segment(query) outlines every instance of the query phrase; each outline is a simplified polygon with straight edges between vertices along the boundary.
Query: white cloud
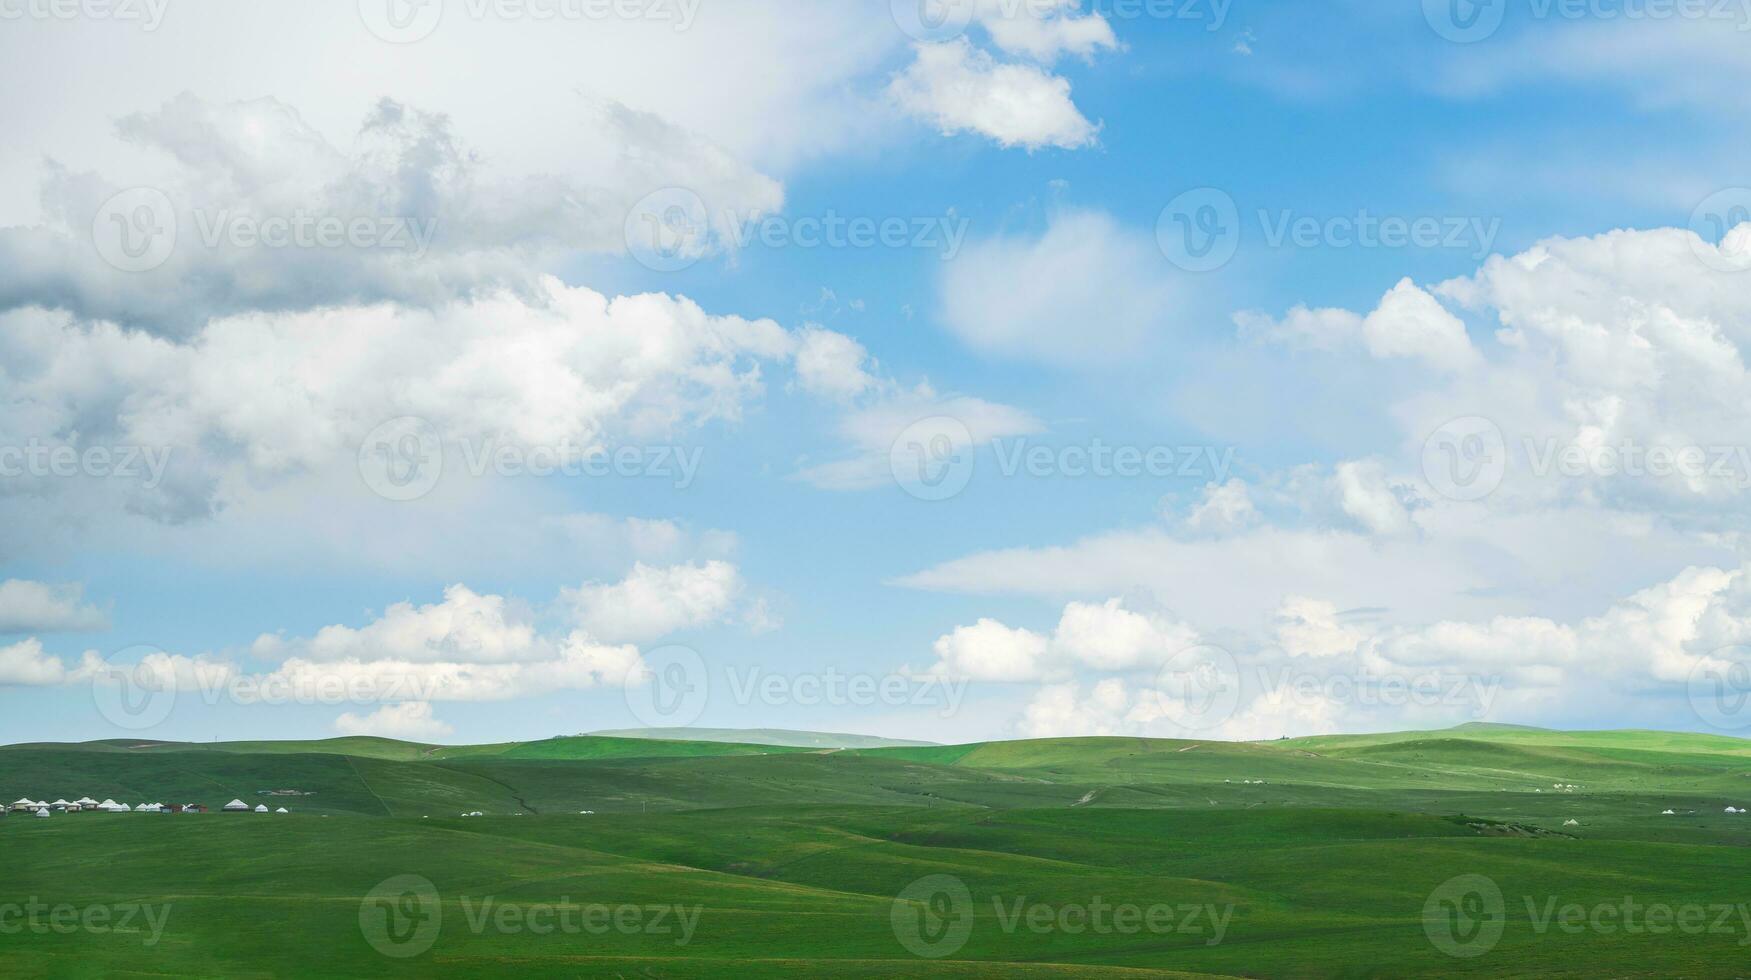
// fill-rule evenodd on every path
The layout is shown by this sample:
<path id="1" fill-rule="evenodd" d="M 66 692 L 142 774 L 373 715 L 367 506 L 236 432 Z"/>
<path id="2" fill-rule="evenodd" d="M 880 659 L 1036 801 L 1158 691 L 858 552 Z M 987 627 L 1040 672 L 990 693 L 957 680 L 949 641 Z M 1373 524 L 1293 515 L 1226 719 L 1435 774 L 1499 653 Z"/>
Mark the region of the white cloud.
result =
<path id="1" fill-rule="evenodd" d="M 1079 0 L 960 0 L 974 4 L 973 16 L 986 30 L 995 46 L 1009 54 L 1027 57 L 1042 63 L 1051 63 L 1065 53 L 1087 59 L 1098 51 L 1115 49 L 1119 46 L 1110 24 L 1099 11 L 1081 12 Z"/>
<path id="2" fill-rule="evenodd" d="M 1152 678 L 1105 677 L 1084 694 L 1083 682 L 1069 680 L 1040 686 L 1014 720 L 1021 734 L 1036 736 L 1103 735 L 1241 739 L 1275 738 L 1281 735 L 1436 727 L 1466 720 L 1514 718 L 1567 701 L 1617 702 L 1660 693 L 1682 701 L 1700 669 L 1742 669 L 1751 659 L 1751 570 L 1699 567 L 1618 599 L 1601 611 L 1569 622 L 1538 616 L 1498 616 L 1476 621 L 1443 620 L 1409 625 L 1384 624 L 1369 610 L 1341 613 L 1334 603 L 1303 597 L 1289 598 L 1274 617 L 1278 650 L 1249 637 L 1236 637 L 1247 648 L 1194 688 L 1168 670 Z M 1215 692 L 1231 697 L 1208 702 L 1201 695 Z"/>
<path id="3" fill-rule="evenodd" d="M 993 550 L 949 561 L 900 580 L 905 585 L 958 592 L 1062 598 L 1143 591 L 1200 613 L 1201 624 L 1256 630 L 1288 596 L 1317 597 L 1342 609 L 1382 608 L 1384 620 L 1403 625 L 1537 615 L 1571 623 L 1645 583 L 1688 566 L 1734 567 L 1751 532 L 1744 503 L 1751 463 L 1739 449 L 1751 444 L 1745 345 L 1751 338 L 1751 296 L 1735 273 L 1716 271 L 1712 246 L 1686 230 L 1658 229 L 1546 240 L 1518 255 L 1490 257 L 1475 274 L 1423 289 L 1400 282 L 1382 301 L 1372 333 L 1363 314 L 1300 309 L 1281 323 L 1243 320 L 1243 332 L 1352 353 L 1358 370 L 1345 382 L 1395 394 L 1382 412 L 1391 442 L 1369 455 L 1271 472 L 1244 487 L 1257 520 L 1224 530 L 1218 509 L 1195 502 L 1184 531 L 1147 527 L 1094 534 L 1064 545 Z M 1501 485 L 1482 500 L 1449 500 L 1425 467 L 1425 446 L 1448 422 L 1475 415 L 1495 422 L 1508 451 Z M 1652 471 L 1649 451 L 1688 448 L 1706 461 L 1707 472 Z M 1408 385 L 1397 383 L 1405 356 L 1445 368 Z M 1493 344 L 1478 348 L 1458 325 L 1456 313 L 1494 328 Z M 1588 464 L 1568 473 L 1560 465 L 1577 457 Z M 1278 410 L 1308 411 L 1301 401 Z"/>
<path id="4" fill-rule="evenodd" d="M 1172 693 L 1147 686 L 1132 686 L 1120 678 L 1107 678 L 1093 684 L 1085 697 L 1081 685 L 1073 683 L 1041 686 L 1016 720 L 1019 734 L 1029 737 L 1131 736 L 1235 740 L 1262 740 L 1289 734 L 1329 733 L 1336 730 L 1344 714 L 1344 706 L 1322 695 L 1301 696 L 1280 687 L 1263 691 L 1243 708 L 1213 724 L 1184 723 L 1196 719 L 1184 700 Z"/>
<path id="5" fill-rule="evenodd" d="M 1307 657 L 1327 657 L 1353 652 L 1366 637 L 1366 631 L 1345 623 L 1334 603 L 1298 596 L 1288 596 L 1276 614 L 1275 640 L 1290 656 Z"/>
<path id="6" fill-rule="evenodd" d="M 42 225 L 0 228 L 0 308 L 37 304 L 64 308 L 84 318 L 114 319 L 177 336 L 192 335 L 215 317 L 255 311 L 293 311 L 390 301 L 435 307 L 486 290 L 507 288 L 539 299 L 542 264 L 566 252 L 622 253 L 627 247 L 626 221 L 636 202 L 653 191 L 679 185 L 701 196 L 711 215 L 758 215 L 783 205 L 780 185 L 660 119 L 613 104 L 579 104 L 575 119 L 593 132 L 613 162 L 590 173 L 495 175 L 452 131 L 448 118 L 383 100 L 370 111 L 350 149 L 333 147 L 290 106 L 271 99 L 218 105 L 184 94 L 157 110 L 125 116 L 118 125 L 124 139 L 174 158 L 179 169 L 152 185 L 164 195 L 150 221 L 173 246 L 161 264 L 144 271 L 114 269 L 96 251 L 120 217 L 102 210 L 113 195 L 135 183 L 54 168 L 42 195 L 52 205 Z M 319 238 L 316 221 L 339 222 L 332 236 Z M 278 239 L 269 221 L 292 222 Z"/>
<path id="7" fill-rule="evenodd" d="M 606 685 L 618 685 L 642 677 L 642 662 L 638 649 L 629 645 L 614 646 L 597 643 L 580 631 L 548 639 L 541 644 L 550 655 L 544 659 L 518 662 L 481 663 L 384 659 L 350 659 L 338 661 L 315 661 L 293 657 L 257 679 L 269 690 L 299 692 L 343 691 L 347 697 L 362 701 L 501 701 L 538 696 L 555 691 L 586 689 Z"/>
<path id="8" fill-rule="evenodd" d="M 1177 653 L 1198 644 L 1199 636 L 1191 627 L 1159 615 L 1146 615 L 1123 608 L 1121 600 L 1114 598 L 1099 604 L 1073 602 L 1066 605 L 1054 634 L 1054 648 L 1076 662 L 1097 670 L 1112 671 L 1157 666 Z"/>
<path id="9" fill-rule="evenodd" d="M 758 362 L 788 359 L 794 340 L 773 321 L 710 316 L 689 300 L 656 294 L 612 298 L 545 278 L 537 302 L 499 293 L 429 310 L 383 305 L 294 314 L 246 314 L 213 321 L 182 343 L 103 323 L 83 323 L 61 313 L 26 311 L 1 316 L 0 348 L 10 369 L 0 377 L 0 432 L 10 445 L 89 443 L 145 447 L 172 453 L 164 484 L 149 490 L 134 482 L 138 506 L 188 518 L 283 475 L 326 468 L 353 470 L 365 434 L 388 420 L 409 415 L 427 420 L 451 451 L 450 471 L 467 471 L 471 461 L 459 446 L 465 440 L 477 459 L 499 447 L 593 450 L 608 444 L 667 438 L 712 419 L 737 420 L 745 402 L 764 391 Z"/>
<path id="10" fill-rule="evenodd" d="M 1047 639 L 1028 630 L 1011 628 L 992 619 L 982 619 L 970 626 L 961 626 L 936 640 L 934 648 L 939 661 L 929 672 L 953 677 L 1000 681 L 1020 681 L 1037 679 L 1042 673 L 1047 652 Z"/>
<path id="11" fill-rule="evenodd" d="M 18 579 L 10 579 L 0 583 L 0 633 L 29 633 L 102 630 L 108 627 L 107 618 L 102 611 L 83 601 L 83 587 L 77 583 L 56 585 Z"/>
<path id="12" fill-rule="evenodd" d="M 721 560 L 656 568 L 639 562 L 620 582 L 602 584 L 594 583 L 562 591 L 561 602 L 570 607 L 572 618 L 592 635 L 613 641 L 657 639 L 677 631 L 717 624 L 727 620 L 739 603 L 746 588 L 735 566 Z"/>
<path id="13" fill-rule="evenodd" d="M 870 361 L 867 350 L 855 340 L 842 334 L 814 327 L 808 327 L 799 332 L 795 368 L 799 385 L 809 393 L 835 398 L 846 399 L 861 395 L 880 383 L 864 366 Z"/>
<path id="14" fill-rule="evenodd" d="M 895 77 L 887 91 L 901 109 L 934 125 L 944 136 L 974 131 L 1006 147 L 1023 147 L 1030 151 L 1049 146 L 1073 150 L 1094 143 L 1099 127 L 1086 119 L 1070 99 L 1070 82 L 1032 65 L 1000 63 L 962 38 L 945 43 L 915 45 L 915 61 Z"/>
<path id="15" fill-rule="evenodd" d="M 367 659 L 379 659 L 420 662 L 504 663 L 546 658 L 551 653 L 525 612 L 520 615 L 503 596 L 479 594 L 460 584 L 445 588 L 443 601 L 416 607 L 410 602 L 393 603 L 376 621 L 357 629 L 337 624 L 324 627 L 307 641 L 286 642 L 265 635 L 256 642 L 257 654 L 283 656 L 294 655 L 321 662 Z"/>
<path id="16" fill-rule="evenodd" d="M 1461 321 L 1443 308 L 1435 298 L 1419 288 L 1406 277 L 1389 290 L 1376 309 L 1362 321 L 1362 337 L 1370 353 L 1379 358 L 1398 357 L 1419 358 L 1437 368 L 1454 371 L 1474 366 L 1479 361 Z"/>
<path id="17" fill-rule="evenodd" d="M 385 705 L 364 717 L 351 712 L 341 714 L 334 723 L 335 730 L 344 735 L 364 735 L 409 740 L 424 740 L 444 737 L 453 733 L 454 729 L 434 716 L 432 706 L 425 702 L 405 702 Z"/>
<path id="18" fill-rule="evenodd" d="M 1467 334 L 1464 324 L 1429 293 L 1405 278 L 1384 295 L 1375 310 L 1365 316 L 1339 309 L 1312 309 L 1300 304 L 1279 321 L 1254 311 L 1244 311 L 1234 316 L 1242 336 L 1292 347 L 1332 351 L 1357 344 L 1377 359 L 1407 358 L 1420 360 L 1432 368 L 1455 373 L 1477 366 L 1481 361 Z"/>
<path id="19" fill-rule="evenodd" d="M 1126 717 L 1131 706 L 1131 698 L 1122 681 L 1116 678 L 1108 678 L 1095 684 L 1088 698 L 1081 697 L 1081 686 L 1073 683 L 1047 685 L 1040 688 L 1024 709 L 1018 725 L 1019 733 L 1025 737 L 1036 738 L 1106 736 L 1118 734 L 1129 723 Z"/>
<path id="20" fill-rule="evenodd" d="M 1066 605 L 1058 623 L 1050 637 L 983 618 L 971 626 L 961 626 L 936 640 L 934 650 L 939 660 L 924 673 L 957 678 L 1006 682 L 1062 678 L 1078 667 L 1101 671 L 1121 671 L 1157 667 L 1179 652 L 1199 644 L 1199 635 L 1191 627 L 1160 614 L 1127 610 L 1119 598 L 1100 603 L 1072 602 Z"/>
<path id="21" fill-rule="evenodd" d="M 885 385 L 881 392 L 841 418 L 836 425 L 840 436 L 853 452 L 849 457 L 804 467 L 797 476 L 815 487 L 832 490 L 864 490 L 893 484 L 896 479 L 896 444 L 904 438 L 947 439 L 949 455 L 972 452 L 996 439 L 1038 433 L 1044 425 L 1022 409 L 965 395 L 940 395 L 925 383 L 911 389 Z"/>
<path id="22" fill-rule="evenodd" d="M 443 110 L 471 140 L 484 167 L 508 179 L 527 172 L 589 175 L 618 155 L 599 130 L 578 118 L 579 92 L 653 113 L 771 173 L 850 147 L 865 147 L 873 136 L 867 106 L 882 69 L 904 45 L 886 5 L 800 5 L 782 0 L 741 0 L 730 17 L 703 10 L 680 32 L 678 19 L 459 16 L 453 5 L 433 36 L 418 44 L 388 45 L 366 29 L 357 4 L 249 11 L 222 0 L 180 1 L 156 31 L 119 32 L 104 17 L 57 21 L 53 30 L 14 31 L 0 38 L 0 88 L 15 92 L 40 83 L 53 99 L 17 100 L 8 113 L 8 144 L 20 152 L 0 156 L 0 215 L 18 213 L 20 224 L 33 224 L 35 173 L 46 149 L 77 169 L 155 163 L 148 153 L 114 141 L 95 122 L 155 107 L 187 91 L 221 103 L 252 99 L 267 91 L 300 108 L 307 122 L 338 146 L 347 144 L 360 117 L 384 94 Z M 661 162 L 670 152 L 659 145 L 636 163 Z M 311 64 L 345 65 L 345 73 L 309 71 Z M 106 52 L 103 59 L 82 59 L 94 46 Z M 249 39 L 274 37 L 271 51 Z"/>
<path id="23" fill-rule="evenodd" d="M 0 686 L 45 686 L 61 684 L 68 681 L 70 672 L 62 661 L 45 653 L 39 640 L 33 637 L 8 646 L 0 647 Z"/>
<path id="24" fill-rule="evenodd" d="M 1186 516 L 1186 526 L 1193 531 L 1227 532 L 1241 529 L 1257 521 L 1259 516 L 1245 481 L 1235 477 L 1221 484 L 1207 484 L 1201 499 Z"/>
<path id="25" fill-rule="evenodd" d="M 567 550 L 586 555 L 594 562 L 619 568 L 638 562 L 666 564 L 691 558 L 728 558 L 738 550 L 738 537 L 732 532 L 717 530 L 695 531 L 673 520 L 623 517 L 599 513 L 570 513 L 543 518 L 542 527 L 560 531 L 575 548 Z"/>
<path id="26" fill-rule="evenodd" d="M 1040 236 L 1000 236 L 969 243 L 955 260 L 945 265 L 939 281 L 944 324 L 968 345 L 983 352 L 1027 358 L 1058 366 L 1116 362 L 1134 354 L 1151 335 L 1172 327 L 1168 317 L 1176 292 L 1162 275 L 1163 261 L 1152 240 L 1121 228 L 1111 216 L 1097 211 L 1065 211 L 1054 214 Z"/>
<path id="27" fill-rule="evenodd" d="M 1369 532 L 1376 535 L 1404 534 L 1413 528 L 1412 521 L 1400 498 L 1401 493 L 1392 486 L 1382 465 L 1373 461 L 1346 461 L 1334 467 L 1334 479 L 1343 511 Z"/>

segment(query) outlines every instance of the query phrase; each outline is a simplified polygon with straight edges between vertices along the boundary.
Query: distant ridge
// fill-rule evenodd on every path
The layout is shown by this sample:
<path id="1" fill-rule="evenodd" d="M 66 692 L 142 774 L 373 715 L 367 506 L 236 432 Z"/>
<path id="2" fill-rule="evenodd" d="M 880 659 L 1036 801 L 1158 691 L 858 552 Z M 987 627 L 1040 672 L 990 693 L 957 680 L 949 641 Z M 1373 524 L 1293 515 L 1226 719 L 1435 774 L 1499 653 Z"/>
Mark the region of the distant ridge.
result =
<path id="1" fill-rule="evenodd" d="M 608 730 L 587 733 L 594 736 L 622 738 L 704 742 L 722 742 L 786 747 L 855 749 L 899 747 L 930 747 L 938 743 L 853 734 L 772 729 L 656 728 Z"/>

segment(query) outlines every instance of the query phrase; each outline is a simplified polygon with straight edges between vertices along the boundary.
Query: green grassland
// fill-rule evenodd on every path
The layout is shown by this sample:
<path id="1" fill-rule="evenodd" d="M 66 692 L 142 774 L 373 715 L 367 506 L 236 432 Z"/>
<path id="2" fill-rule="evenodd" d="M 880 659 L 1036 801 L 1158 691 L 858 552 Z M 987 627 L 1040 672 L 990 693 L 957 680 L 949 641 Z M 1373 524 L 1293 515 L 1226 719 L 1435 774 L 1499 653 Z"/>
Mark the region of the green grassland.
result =
<path id="1" fill-rule="evenodd" d="M 1663 732 L 1566 733 L 1504 726 L 1466 726 L 1444 732 L 1325 737 L 1257 743 L 1101 738 L 833 749 L 598 735 L 458 748 L 356 738 L 301 742 L 172 743 L 125 741 L 0 747 L 0 796 L 287 805 L 292 814 L 85 814 L 0 818 L 0 972 L 6 976 L 389 977 L 911 977 L 1742 976 L 1751 971 L 1751 820 L 1723 809 L 1751 805 L 1751 742 Z M 1460 876 L 1483 876 L 1500 894 L 1497 937 L 1452 954 L 1433 939 L 1424 909 Z M 55 928 L 56 916 L 136 909 L 125 926 Z M 1150 928 L 1119 929 L 1100 909 L 1165 910 Z M 1702 915 L 1697 929 L 1659 928 L 1648 908 Z M 961 888 L 945 906 L 919 880 Z M 924 959 L 916 944 L 961 928 Z M 430 883 L 417 901 L 404 898 L 404 882 Z"/>

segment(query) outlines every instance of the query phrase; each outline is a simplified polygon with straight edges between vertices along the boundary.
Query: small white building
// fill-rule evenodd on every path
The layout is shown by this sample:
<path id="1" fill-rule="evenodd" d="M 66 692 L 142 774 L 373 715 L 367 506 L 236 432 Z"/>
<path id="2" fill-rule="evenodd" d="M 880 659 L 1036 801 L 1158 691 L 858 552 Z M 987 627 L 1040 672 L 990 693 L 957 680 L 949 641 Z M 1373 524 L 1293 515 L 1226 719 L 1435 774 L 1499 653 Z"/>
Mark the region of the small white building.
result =
<path id="1" fill-rule="evenodd" d="M 289 810 L 283 807 L 279 807 L 275 812 L 279 814 L 288 814 Z"/>
<path id="2" fill-rule="evenodd" d="M 254 808 L 254 812 L 259 813 L 266 813 L 270 812 L 268 807 L 263 804 L 259 804 Z"/>
<path id="3" fill-rule="evenodd" d="M 234 799 L 228 803 L 223 807 L 223 811 L 228 812 L 249 812 L 250 807 L 240 799 Z"/>
<path id="4" fill-rule="evenodd" d="M 35 816 L 39 818 L 47 818 L 51 816 L 50 810 L 46 808 L 41 808 L 35 811 Z"/>

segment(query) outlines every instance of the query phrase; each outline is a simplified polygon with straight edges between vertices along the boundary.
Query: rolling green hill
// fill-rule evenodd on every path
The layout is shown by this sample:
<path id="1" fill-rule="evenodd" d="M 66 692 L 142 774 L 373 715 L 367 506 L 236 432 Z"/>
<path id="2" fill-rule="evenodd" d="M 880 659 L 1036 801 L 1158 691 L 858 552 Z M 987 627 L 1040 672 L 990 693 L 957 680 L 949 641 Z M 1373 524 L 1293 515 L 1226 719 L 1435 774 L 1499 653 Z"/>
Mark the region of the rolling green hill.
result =
<path id="1" fill-rule="evenodd" d="M 589 734 L 612 737 L 709 742 L 732 742 L 748 744 L 816 748 L 867 748 L 913 746 L 928 746 L 936 743 L 852 734 L 771 729 L 650 728 L 640 729 L 598 731 Z"/>
<path id="2" fill-rule="evenodd" d="M 844 749 L 592 736 L 443 748 L 377 739 L 186 744 L 115 741 L 0 748 L 0 795 L 220 804 L 233 797 L 288 806 L 290 815 L 74 814 L 0 819 L 0 956 L 8 976 L 639 976 L 1036 976 L 1738 976 L 1751 940 L 1751 903 L 1737 893 L 1751 866 L 1751 816 L 1724 811 L 1751 804 L 1751 762 L 1740 739 L 1655 732 L 1566 733 L 1501 726 L 1468 726 L 1443 732 L 1327 737 L 1254 743 L 1098 738 Z M 1499 892 L 1499 935 L 1457 957 L 1432 940 L 1427 914 L 1455 884 L 1480 879 Z M 1607 930 L 1596 910 L 1629 899 L 1642 909 L 1701 910 L 1717 930 Z M 155 910 L 123 929 L 55 931 L 53 908 Z M 372 931 L 385 909 L 406 910 L 440 923 L 428 945 L 412 948 Z M 1092 909 L 1169 910 L 1148 929 L 1091 928 Z M 540 931 L 539 922 L 563 912 L 596 915 L 605 929 Z M 660 909 L 670 926 L 691 915 L 688 935 L 651 928 Z M 1578 928 L 1562 927 L 1547 909 L 1579 908 Z M 920 958 L 919 938 L 947 941 L 942 957 Z"/>

